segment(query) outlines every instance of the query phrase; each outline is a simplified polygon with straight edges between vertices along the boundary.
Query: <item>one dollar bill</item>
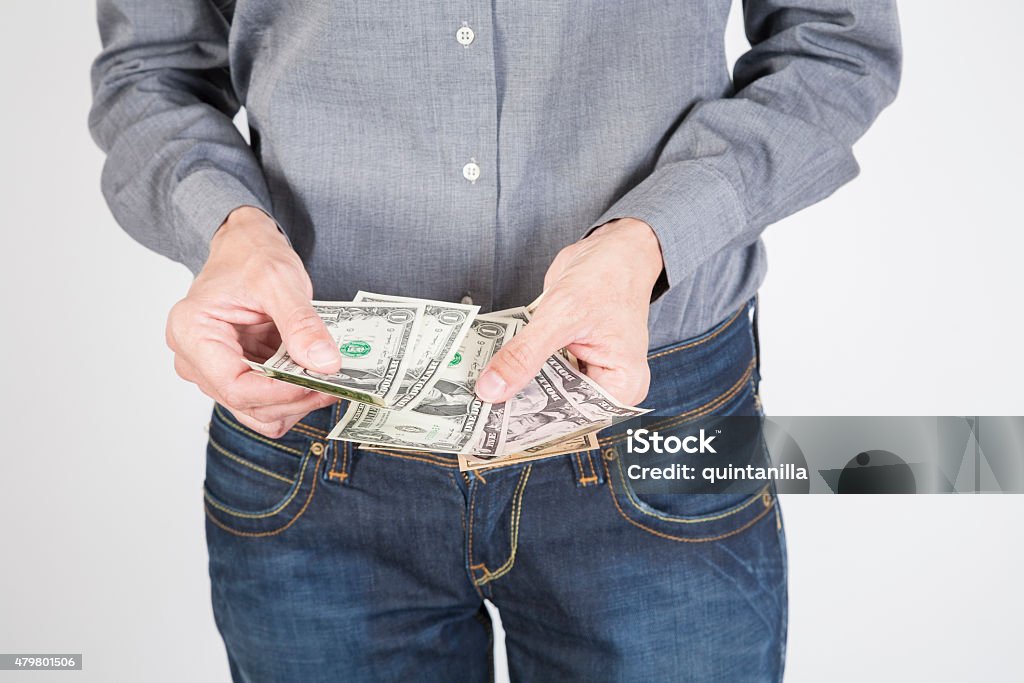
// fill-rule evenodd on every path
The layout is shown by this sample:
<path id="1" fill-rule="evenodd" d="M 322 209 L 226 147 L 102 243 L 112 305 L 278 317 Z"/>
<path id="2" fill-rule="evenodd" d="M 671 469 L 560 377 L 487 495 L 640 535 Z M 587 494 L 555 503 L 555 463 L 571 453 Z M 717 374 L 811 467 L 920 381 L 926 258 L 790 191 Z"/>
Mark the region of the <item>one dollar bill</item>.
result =
<path id="1" fill-rule="evenodd" d="M 342 420 L 330 434 L 330 438 L 357 442 L 374 447 L 413 448 L 438 452 L 461 452 L 476 448 L 485 455 L 496 455 L 504 432 L 504 423 L 500 421 L 496 424 L 488 419 L 492 406 L 478 398 L 475 393 L 476 380 L 491 358 L 515 332 L 518 324 L 515 320 L 498 320 L 477 318 L 472 321 L 469 332 L 450 361 L 415 407 L 399 410 L 368 410 L 354 404 L 349 407 Z"/>
<path id="2" fill-rule="evenodd" d="M 410 353 L 425 306 L 421 303 L 340 303 L 315 301 L 311 303 L 342 353 L 343 369 L 336 373 L 321 373 L 305 368 L 291 358 L 283 344 L 272 357 L 262 364 L 249 363 L 254 370 L 273 378 L 339 397 L 380 406 L 390 405 L 398 394 L 411 357 Z"/>
<path id="3" fill-rule="evenodd" d="M 401 383 L 392 405 L 395 409 L 413 408 L 434 387 L 444 369 L 454 358 L 480 307 L 467 305 L 425 300 L 413 300 L 401 297 L 359 291 L 354 300 L 358 302 L 380 302 L 403 303 L 413 301 L 424 304 L 424 314 L 411 350 L 411 358 L 405 379 Z"/>

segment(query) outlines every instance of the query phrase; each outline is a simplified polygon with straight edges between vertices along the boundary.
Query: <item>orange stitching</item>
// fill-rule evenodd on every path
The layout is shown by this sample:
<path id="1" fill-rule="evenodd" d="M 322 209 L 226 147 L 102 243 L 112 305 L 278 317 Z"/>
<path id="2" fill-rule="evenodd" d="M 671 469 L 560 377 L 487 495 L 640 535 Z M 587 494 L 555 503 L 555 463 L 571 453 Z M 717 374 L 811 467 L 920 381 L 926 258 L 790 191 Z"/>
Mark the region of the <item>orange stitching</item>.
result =
<path id="1" fill-rule="evenodd" d="M 312 485 L 311 490 L 303 506 L 296 515 L 287 523 L 278 529 L 265 532 L 243 532 L 232 529 L 226 526 L 212 515 L 208 507 L 205 509 L 207 517 L 217 526 L 227 532 L 238 536 L 249 537 L 263 537 L 276 535 L 286 530 L 298 520 L 305 512 L 312 500 L 316 490 L 317 478 L 315 475 L 312 480 Z M 322 461 L 323 456 L 318 457 L 318 465 Z"/>
<path id="2" fill-rule="evenodd" d="M 341 471 L 345 476 L 337 477 L 342 482 L 347 478 L 348 462 L 348 458 L 352 445 L 347 442 L 336 442 L 334 463 L 336 466 L 337 460 L 337 452 L 338 448 L 342 448 L 342 460 Z M 335 423 L 340 422 L 341 416 L 340 410 L 342 402 L 338 401 L 335 410 L 336 416 Z M 332 467 L 332 470 L 337 471 L 335 467 Z"/>
<path id="3" fill-rule="evenodd" d="M 614 504 L 620 515 L 628 522 L 656 536 L 677 542 L 694 543 L 718 541 L 738 534 L 751 527 L 766 515 L 774 505 L 774 500 L 772 507 L 766 507 L 756 516 L 742 526 L 729 532 L 712 537 L 694 538 L 677 537 L 655 530 L 628 517 L 620 505 L 614 493 L 614 488 L 607 465 L 605 465 L 606 475 L 608 476 L 609 490 L 612 496 Z"/>
<path id="4" fill-rule="evenodd" d="M 336 466 L 337 464 L 338 446 L 339 442 L 335 441 L 333 443 L 333 456 L 332 460 L 328 474 L 329 477 L 333 477 L 337 472 Z"/>
<path id="5" fill-rule="evenodd" d="M 211 435 L 209 441 L 210 445 L 218 452 L 224 456 L 244 466 L 262 474 L 292 485 L 295 483 L 295 479 L 290 479 L 250 462 L 239 456 L 229 451 L 218 443 Z"/>
<path id="6" fill-rule="evenodd" d="M 577 464 L 578 471 L 580 476 L 579 481 L 580 484 L 585 484 L 584 479 L 584 471 L 581 460 L 579 451 L 573 454 L 576 460 Z"/>
<path id="7" fill-rule="evenodd" d="M 470 495 L 470 508 L 468 522 L 469 533 L 468 534 L 467 559 L 468 563 L 473 561 L 473 536 L 475 512 L 475 499 L 477 488 L 473 486 Z M 471 576 L 472 583 L 475 590 L 482 599 L 485 597 L 482 592 L 475 576 Z M 476 567 L 482 566 L 482 563 L 475 565 L 470 565 L 471 572 Z M 486 566 L 484 565 L 483 571 L 486 572 Z"/>
<path id="8" fill-rule="evenodd" d="M 307 453 L 300 465 L 300 471 L 290 490 L 290 495 L 282 502 L 269 511 L 264 513 L 247 513 L 233 510 L 217 502 L 204 486 L 204 497 L 209 505 L 225 513 L 235 517 L 256 519 L 272 517 L 278 514 L 289 505 L 298 493 L 304 480 L 306 471 L 308 469 L 309 453 Z"/>
<path id="9" fill-rule="evenodd" d="M 512 527 L 510 533 L 510 552 L 508 560 L 492 573 L 485 568 L 484 575 L 478 580 L 478 584 L 482 585 L 502 577 L 508 573 L 514 567 L 518 546 L 519 525 L 522 509 L 522 501 L 525 490 L 532 468 L 532 464 L 526 467 L 520 477 L 520 481 L 514 494 L 512 513 Z"/>
<path id="10" fill-rule="evenodd" d="M 744 374 L 727 392 L 703 407 L 696 409 L 690 413 L 703 409 L 705 411 L 699 415 L 691 415 L 687 413 L 670 418 L 666 418 L 665 422 L 652 424 L 652 428 L 660 428 L 673 427 L 688 419 L 705 414 L 719 407 L 730 400 L 742 391 L 743 386 L 751 376 L 754 362 L 752 360 Z"/>
<path id="11" fill-rule="evenodd" d="M 587 457 L 588 464 L 590 469 L 591 474 L 590 478 L 597 482 L 598 478 L 592 458 L 592 454 L 590 450 L 585 452 Z"/>
<path id="12" fill-rule="evenodd" d="M 585 477 L 581 477 L 579 480 L 580 483 L 586 485 L 586 484 L 595 483 L 598 481 L 598 477 L 594 476 L 589 476 Z"/>
<path id="13" fill-rule="evenodd" d="M 753 494 L 743 504 L 718 514 L 702 516 L 693 518 L 673 517 L 660 514 L 655 511 L 649 512 L 642 509 L 640 501 L 636 498 L 632 490 L 624 485 L 623 491 L 633 507 L 641 514 L 659 519 L 666 522 L 680 524 L 698 524 L 725 519 L 739 513 L 760 499 L 765 507 L 770 507 L 772 503 L 772 497 L 769 491 L 769 485 L 765 485 L 757 493 Z M 625 481 L 625 474 L 622 469 L 622 459 L 616 461 L 621 481 Z"/>
<path id="14" fill-rule="evenodd" d="M 333 455 L 328 476 L 331 477 L 337 470 L 338 450 L 341 446 L 339 440 L 332 440 L 332 447 Z M 340 416 L 340 407 L 341 403 L 339 400 L 335 405 L 331 412 L 333 417 L 332 421 L 336 424 L 339 420 Z"/>
<path id="15" fill-rule="evenodd" d="M 300 422 L 295 424 L 291 429 L 300 433 L 306 436 L 320 437 L 325 436 L 327 432 Z"/>
<path id="16" fill-rule="evenodd" d="M 754 362 L 752 359 L 746 370 L 739 380 L 727 390 L 704 405 L 686 412 L 678 416 L 665 417 L 662 421 L 650 424 L 648 428 L 654 430 L 670 427 L 692 418 L 702 416 L 720 406 L 732 398 L 741 391 L 743 386 L 750 377 L 754 366 Z M 620 434 L 614 436 L 602 437 L 598 439 L 600 446 L 606 446 L 620 442 L 625 439 L 625 435 Z"/>
<path id="17" fill-rule="evenodd" d="M 689 343 L 660 352 L 652 355 L 648 355 L 648 360 L 651 360 L 668 355 L 703 344 L 718 336 L 732 325 L 746 309 L 745 305 L 739 309 L 716 330 L 706 336 Z"/>
<path id="18" fill-rule="evenodd" d="M 470 495 L 469 529 L 468 540 L 468 558 L 471 563 L 473 559 L 473 535 L 475 512 L 475 499 L 476 489 L 474 488 Z"/>

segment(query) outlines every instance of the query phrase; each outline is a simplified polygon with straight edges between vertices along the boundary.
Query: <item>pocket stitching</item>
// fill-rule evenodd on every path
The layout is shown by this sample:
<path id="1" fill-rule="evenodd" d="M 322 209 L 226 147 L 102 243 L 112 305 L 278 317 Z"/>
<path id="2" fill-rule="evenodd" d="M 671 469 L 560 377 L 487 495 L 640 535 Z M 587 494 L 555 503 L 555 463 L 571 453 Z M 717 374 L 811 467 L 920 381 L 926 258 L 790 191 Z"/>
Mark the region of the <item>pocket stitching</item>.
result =
<path id="1" fill-rule="evenodd" d="M 295 480 L 289 478 L 250 462 L 242 457 L 230 451 L 224 447 L 211 436 L 209 438 L 210 445 L 219 453 L 237 463 L 269 477 L 273 478 L 291 485 L 295 484 Z"/>
<path id="2" fill-rule="evenodd" d="M 304 515 L 310 504 L 316 491 L 317 485 L 317 477 L 313 476 L 312 485 L 309 495 L 301 508 L 292 519 L 282 526 L 276 529 L 260 532 L 246 532 L 233 529 L 227 526 L 215 517 L 214 517 L 209 508 L 206 508 L 206 514 L 209 520 L 218 527 L 227 532 L 237 536 L 254 538 L 257 537 L 266 537 L 276 535 L 281 533 L 289 528 Z M 322 462 L 323 456 L 318 456 L 317 467 Z"/>
<path id="3" fill-rule="evenodd" d="M 305 478 L 305 474 L 308 464 L 309 454 L 308 452 L 300 465 L 300 474 L 294 482 L 290 482 L 293 484 L 291 492 L 284 501 L 276 505 L 268 511 L 256 513 L 247 513 L 235 510 L 217 501 L 204 485 L 204 497 L 208 503 L 215 508 L 233 516 L 250 519 L 260 519 L 270 517 L 280 513 L 283 509 L 289 505 L 298 493 Z"/>
<path id="4" fill-rule="evenodd" d="M 322 438 L 327 435 L 328 432 L 305 424 L 301 422 L 294 424 L 291 429 L 305 436 L 308 436 L 314 438 Z"/>
<path id="5" fill-rule="evenodd" d="M 754 494 L 745 502 L 720 513 L 702 516 L 688 517 L 673 516 L 660 514 L 653 508 L 644 509 L 642 501 L 638 500 L 629 486 L 625 482 L 625 476 L 622 471 L 621 460 L 616 460 L 621 479 L 623 492 L 627 497 L 634 508 L 640 513 L 669 523 L 694 524 L 721 520 L 725 519 L 742 511 L 759 500 L 764 501 L 764 497 L 770 488 L 767 484 Z"/>
<path id="6" fill-rule="evenodd" d="M 608 465 L 604 463 L 610 493 L 613 503 L 621 517 L 631 524 L 655 536 L 677 542 L 692 543 L 711 542 L 725 539 L 744 532 L 766 516 L 777 503 L 773 496 L 770 505 L 766 505 L 764 509 L 753 518 L 737 528 L 715 536 L 691 538 L 672 535 L 652 528 L 628 516 L 621 506 L 615 493 L 614 485 Z M 752 499 L 757 500 L 759 496 Z"/>
<path id="7" fill-rule="evenodd" d="M 755 362 L 752 358 L 742 376 L 726 391 L 703 405 L 686 412 L 678 416 L 671 416 L 649 425 L 651 430 L 669 428 L 691 419 L 702 416 L 726 403 L 736 395 L 741 392 L 744 386 L 752 377 L 752 373 Z M 626 434 L 618 434 L 613 436 L 598 438 L 599 443 L 603 448 L 626 440 Z"/>
<path id="8" fill-rule="evenodd" d="M 648 360 L 651 360 L 673 354 L 674 353 L 701 345 L 715 338 L 731 326 L 747 308 L 747 304 L 739 309 L 729 318 L 718 326 L 717 329 L 713 329 L 707 332 L 702 336 L 690 342 L 681 342 L 679 346 L 672 347 L 647 356 Z"/>

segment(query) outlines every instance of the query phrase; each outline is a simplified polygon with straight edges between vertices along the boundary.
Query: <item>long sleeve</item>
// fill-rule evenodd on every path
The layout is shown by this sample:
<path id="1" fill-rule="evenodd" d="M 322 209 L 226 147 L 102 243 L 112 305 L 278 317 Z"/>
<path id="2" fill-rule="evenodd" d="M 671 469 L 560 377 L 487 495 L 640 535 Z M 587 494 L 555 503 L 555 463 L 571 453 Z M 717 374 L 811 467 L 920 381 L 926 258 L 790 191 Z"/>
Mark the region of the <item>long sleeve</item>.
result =
<path id="1" fill-rule="evenodd" d="M 851 147 L 896 94 L 901 70 L 901 50 L 895 1 L 887 0 L 747 0 L 743 3 L 746 31 L 752 47 L 735 65 L 733 95 L 700 103 L 688 113 L 665 143 L 649 176 L 615 202 L 590 228 L 617 218 L 634 217 L 650 224 L 661 241 L 669 287 L 692 275 L 705 260 L 726 247 L 753 243 L 767 225 L 822 199 L 856 176 L 859 170 Z"/>
<path id="2" fill-rule="evenodd" d="M 140 243 L 197 271 L 207 258 L 209 240 L 231 210 L 247 204 L 270 213 L 270 197 L 257 159 L 231 120 L 240 107 L 228 73 L 228 36 L 231 10 L 219 9 L 212 0 L 98 0 L 98 18 L 103 48 L 92 69 L 94 99 L 88 122 L 95 141 L 108 154 L 102 176 L 102 190 L 117 221 Z"/>

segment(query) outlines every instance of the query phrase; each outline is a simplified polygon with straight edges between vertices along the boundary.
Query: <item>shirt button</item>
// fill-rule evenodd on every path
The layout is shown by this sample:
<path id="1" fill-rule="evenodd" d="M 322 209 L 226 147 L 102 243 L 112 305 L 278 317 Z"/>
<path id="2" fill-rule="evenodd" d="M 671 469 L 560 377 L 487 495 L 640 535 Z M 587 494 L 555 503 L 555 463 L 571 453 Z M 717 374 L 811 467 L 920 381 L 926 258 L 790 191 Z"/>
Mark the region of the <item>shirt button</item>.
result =
<path id="1" fill-rule="evenodd" d="M 467 180 L 473 183 L 480 177 L 480 168 L 474 160 L 464 165 L 462 171 L 463 177 Z"/>
<path id="2" fill-rule="evenodd" d="M 464 25 L 457 30 L 456 37 L 458 43 L 467 48 L 473 41 L 475 37 L 475 32 L 468 26 Z"/>
<path id="3" fill-rule="evenodd" d="M 473 301 L 470 295 L 466 293 L 461 299 L 460 303 L 464 305 L 473 305 Z"/>

